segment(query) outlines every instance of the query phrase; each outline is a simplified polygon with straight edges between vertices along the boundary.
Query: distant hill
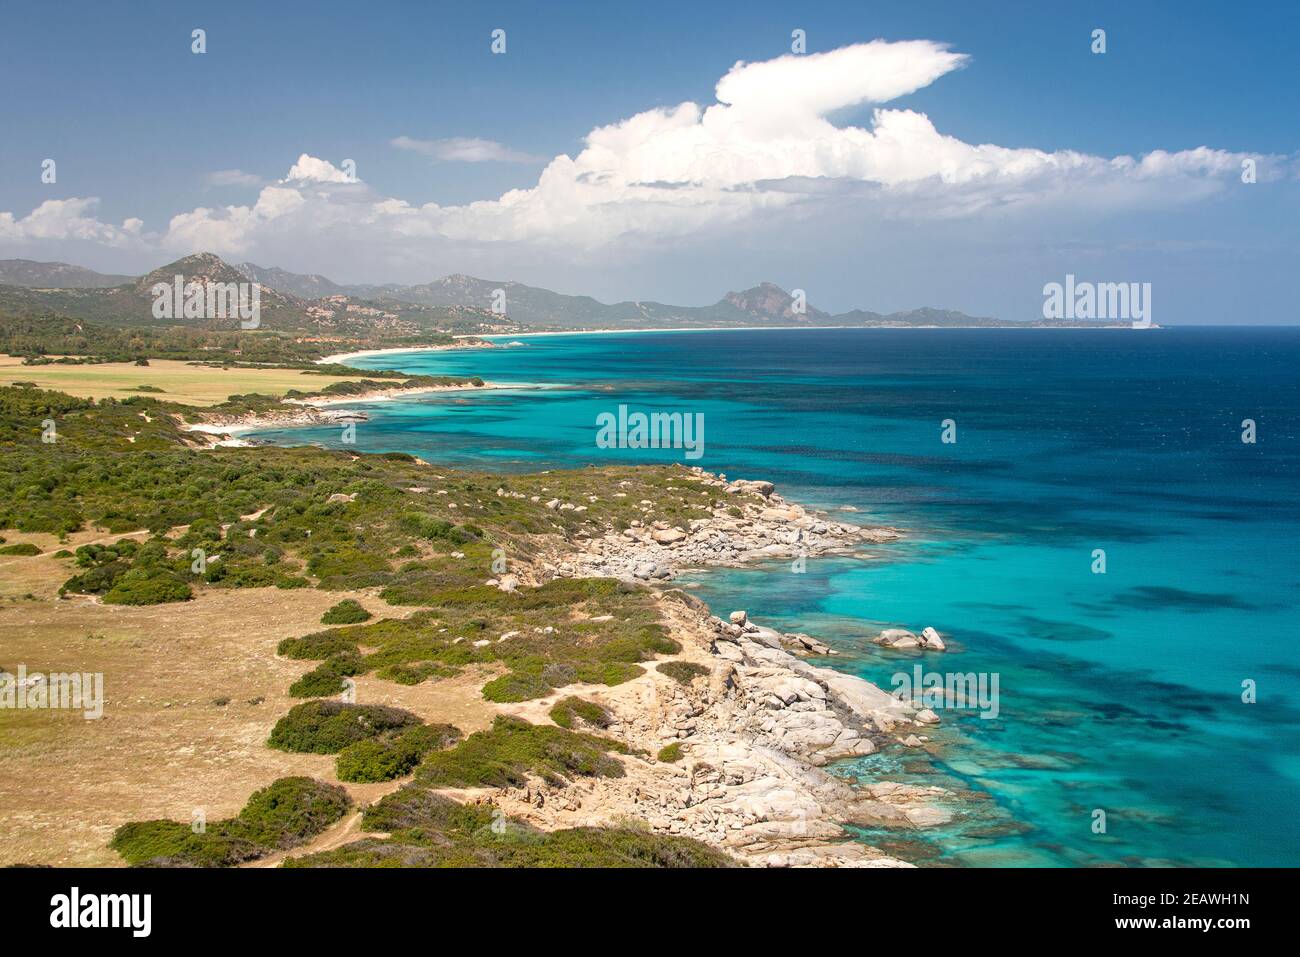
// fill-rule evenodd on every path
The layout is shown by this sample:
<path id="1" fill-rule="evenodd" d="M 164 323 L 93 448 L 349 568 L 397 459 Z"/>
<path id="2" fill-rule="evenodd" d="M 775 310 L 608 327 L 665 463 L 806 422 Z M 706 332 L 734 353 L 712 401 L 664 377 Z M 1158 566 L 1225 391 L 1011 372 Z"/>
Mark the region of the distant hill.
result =
<path id="1" fill-rule="evenodd" d="M 336 335 L 400 338 L 427 332 L 480 333 L 575 329 L 685 328 L 757 326 L 928 327 L 1010 327 L 1071 325 L 1036 317 L 1020 321 L 971 316 L 958 311 L 928 307 L 886 314 L 860 309 L 831 315 L 770 282 L 727 294 L 717 302 L 706 306 L 677 306 L 654 301 L 601 302 L 589 296 L 564 294 L 512 281 L 480 279 L 458 273 L 422 284 L 342 285 L 318 274 L 300 274 L 247 262 L 233 267 L 211 253 L 199 253 L 168 264 L 141 278 L 105 276 L 62 263 L 35 263 L 24 260 L 0 261 L 0 276 L 66 277 L 88 283 L 91 277 L 121 281 L 108 289 L 88 285 L 53 288 L 20 283 L 0 286 L 0 310 L 20 315 L 63 315 L 122 325 L 153 325 L 151 287 L 157 282 L 170 283 L 178 273 L 193 282 L 257 282 L 260 286 L 263 329 Z M 234 327 L 235 322 L 211 323 L 213 328 Z M 494 310 L 498 302 L 505 307 L 504 317 Z M 1105 325 L 1098 322 L 1077 322 L 1072 325 Z"/>
<path id="2" fill-rule="evenodd" d="M 249 279 L 270 288 L 304 299 L 314 299 L 334 295 L 348 295 L 347 290 L 323 276 L 316 274 L 297 274 L 275 267 L 262 267 L 252 263 L 244 262 L 233 267 Z"/>
<path id="3" fill-rule="evenodd" d="M 86 268 L 59 262 L 40 262 L 23 259 L 0 260 L 0 283 L 26 287 L 70 289 L 105 288 L 120 285 L 130 281 L 132 277 L 120 275 L 102 274 Z"/>
<path id="4" fill-rule="evenodd" d="M 296 284 L 301 288 L 313 278 L 320 280 L 321 289 L 340 289 L 322 277 L 304 277 L 278 270 L 255 267 L 261 278 L 256 278 L 209 253 L 197 253 L 164 265 L 139 278 L 123 277 L 125 281 L 108 288 L 48 288 L 0 284 L 0 312 L 16 316 L 63 316 L 119 326 L 167 326 L 193 321 L 197 327 L 215 330 L 241 328 L 238 317 L 196 320 L 156 318 L 153 313 L 155 284 L 173 285 L 176 276 L 183 276 L 183 283 L 217 284 L 258 282 L 259 286 L 260 329 L 301 334 L 398 340 L 432 332 L 479 333 L 519 331 L 519 326 L 483 308 L 459 305 L 436 307 L 397 301 L 377 303 L 335 291 L 318 297 L 306 297 L 283 290 L 284 285 Z"/>
<path id="5" fill-rule="evenodd" d="M 443 306 L 454 302 L 491 304 L 496 289 L 505 292 L 506 313 L 511 319 L 537 328 L 653 328 L 731 326 L 929 326 L 987 326 L 1024 324 L 982 317 L 973 317 L 951 310 L 922 309 L 885 315 L 859 310 L 832 315 L 804 301 L 800 312 L 792 294 L 768 281 L 743 291 L 729 292 L 715 304 L 703 306 L 677 306 L 654 301 L 624 301 L 608 305 L 588 296 L 571 296 L 515 282 L 485 280 L 463 275 L 454 275 L 420 285 L 371 287 L 370 295 L 379 301 L 404 301 Z"/>

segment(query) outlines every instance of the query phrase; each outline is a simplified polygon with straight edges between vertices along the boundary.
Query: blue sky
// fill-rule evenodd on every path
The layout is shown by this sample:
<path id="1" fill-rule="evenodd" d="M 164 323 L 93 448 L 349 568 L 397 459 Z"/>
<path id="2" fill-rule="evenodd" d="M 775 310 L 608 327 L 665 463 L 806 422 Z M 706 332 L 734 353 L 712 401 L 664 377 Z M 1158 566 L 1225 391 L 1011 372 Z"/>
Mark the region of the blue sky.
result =
<path id="1" fill-rule="evenodd" d="M 1157 322 L 1296 322 L 1290 282 L 1299 250 L 1297 62 L 1291 46 L 1300 22 L 1296 4 L 1044 3 L 445 4 L 441 3 L 27 3 L 9 0 L 0 34 L 0 255 L 73 261 L 106 270 L 137 273 L 202 245 L 226 256 L 354 281 L 421 281 L 460 271 L 599 296 L 699 303 L 765 279 L 807 289 L 811 302 L 826 309 L 941 307 L 1028 318 L 1041 307 L 1041 286 L 1070 272 L 1097 281 L 1152 281 Z M 715 105 L 715 86 L 740 60 L 755 63 L 788 55 L 793 28 L 804 29 L 810 56 L 873 41 L 934 41 L 970 58 L 894 97 L 862 99 L 824 114 L 833 127 L 872 130 L 876 107 L 925 115 L 939 134 L 967 144 L 1096 157 L 1088 190 L 1072 175 L 1036 172 L 1023 184 L 947 186 L 912 176 L 927 158 L 843 178 L 838 159 L 824 170 L 797 150 L 790 169 L 813 162 L 814 176 L 759 175 L 757 191 L 743 173 L 754 149 L 767 156 L 766 133 L 681 174 L 691 187 L 661 182 L 679 163 L 654 152 L 658 131 L 615 160 L 615 178 L 645 172 L 683 204 L 665 212 L 624 190 L 574 198 L 606 160 L 594 155 L 568 186 L 535 196 L 525 211 L 500 201 L 509 190 L 533 190 L 549 159 L 580 154 L 591 130 L 682 102 Z M 1223 153 L 1194 170 L 1110 176 L 1105 160 L 1206 146 Z M 800 83 L 821 91 L 830 74 L 805 71 L 757 88 L 745 114 L 752 129 L 767 100 Z M 361 184 L 345 190 L 312 172 L 288 174 L 303 153 L 334 166 L 353 158 Z M 518 156 L 510 162 L 436 158 L 453 138 L 489 141 Z M 1268 157 L 1260 183 L 1244 186 L 1230 172 L 1238 156 Z M 279 190 L 251 214 L 262 189 L 285 180 L 306 199 Z M 45 201 L 99 201 L 47 210 L 45 219 L 25 221 Z M 207 54 L 191 54 L 190 30 L 207 31 Z M 492 55 L 489 33 L 504 27 L 508 52 Z M 57 184 L 40 182 L 40 163 L 57 160 Z M 1106 29 L 1107 53 L 1092 54 L 1090 32 Z M 853 147 L 830 137 L 817 156 Z M 377 222 L 366 210 L 400 201 Z M 418 150 L 393 146 L 397 137 L 426 144 Z M 211 210 L 176 226 L 173 215 Z M 927 137 L 902 150 L 927 150 Z"/>

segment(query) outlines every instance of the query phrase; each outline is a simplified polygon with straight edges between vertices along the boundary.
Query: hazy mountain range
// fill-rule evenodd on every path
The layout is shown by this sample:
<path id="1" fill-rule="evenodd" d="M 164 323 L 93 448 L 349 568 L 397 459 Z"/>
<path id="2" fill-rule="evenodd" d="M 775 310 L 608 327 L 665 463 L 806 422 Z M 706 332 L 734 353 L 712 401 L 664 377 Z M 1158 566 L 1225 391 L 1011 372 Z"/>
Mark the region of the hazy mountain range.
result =
<path id="1" fill-rule="evenodd" d="M 199 253 L 166 265 L 138 278 L 102 274 L 66 263 L 41 263 L 28 260 L 0 260 L 0 310 L 18 314 L 54 313 L 120 324 L 157 324 L 151 313 L 153 285 L 183 274 L 187 281 L 260 283 L 263 329 L 403 337 L 431 331 L 468 332 L 507 332 L 525 329 L 646 328 L 787 325 L 943 327 L 1065 325 L 1037 318 L 1020 322 L 971 316 L 956 311 L 928 308 L 885 314 L 859 309 L 833 315 L 804 302 L 799 310 L 794 295 L 768 282 L 743 291 L 729 293 L 711 306 L 680 306 L 651 301 L 625 301 L 607 304 L 588 296 L 568 295 L 520 283 L 454 275 L 415 285 L 342 285 L 318 274 L 300 274 L 247 262 L 233 267 L 212 253 Z"/>

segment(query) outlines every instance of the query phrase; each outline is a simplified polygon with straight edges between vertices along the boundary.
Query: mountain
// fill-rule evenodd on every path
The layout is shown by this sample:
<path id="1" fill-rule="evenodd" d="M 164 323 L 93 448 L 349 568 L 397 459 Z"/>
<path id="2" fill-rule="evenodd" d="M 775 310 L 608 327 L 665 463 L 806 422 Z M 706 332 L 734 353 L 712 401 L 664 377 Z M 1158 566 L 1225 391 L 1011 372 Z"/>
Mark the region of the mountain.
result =
<path id="1" fill-rule="evenodd" d="M 233 267 L 250 280 L 275 290 L 305 299 L 315 299 L 333 295 L 349 294 L 343 287 L 318 274 L 297 274 L 275 267 L 262 267 L 246 261 Z"/>
<path id="2" fill-rule="evenodd" d="M 624 301 L 608 305 L 588 296 L 571 296 L 515 282 L 484 280 L 462 275 L 453 275 L 428 283 L 410 286 L 393 285 L 368 288 L 375 299 L 386 302 L 401 301 L 443 305 L 455 302 L 490 305 L 497 290 L 503 291 L 508 318 L 535 328 L 643 328 L 735 326 L 1016 326 L 1024 323 L 969 316 L 955 311 L 926 308 L 884 315 L 862 310 L 830 315 L 804 300 L 798 304 L 792 294 L 766 281 L 746 290 L 729 292 L 715 304 L 704 306 L 676 306 L 653 301 Z"/>
<path id="3" fill-rule="evenodd" d="M 518 331 L 520 327 L 485 308 L 461 305 L 435 307 L 395 301 L 378 303 L 337 292 L 315 298 L 303 297 L 276 287 L 286 282 L 311 279 L 279 270 L 264 270 L 274 275 L 276 283 L 263 283 L 211 253 L 196 253 L 109 288 L 33 288 L 16 285 L 0 285 L 0 312 L 22 317 L 63 316 L 122 326 L 166 326 L 192 323 L 203 329 L 241 329 L 241 317 L 229 309 L 226 315 L 191 319 L 174 309 L 171 317 L 154 315 L 156 285 L 172 289 L 179 275 L 183 287 L 196 283 L 208 289 L 216 285 L 258 283 L 259 329 L 323 336 L 398 339 L 416 338 L 427 333 L 477 333 Z"/>
<path id="4" fill-rule="evenodd" d="M 132 277 L 119 275 L 102 274 L 86 268 L 59 262 L 40 262 L 23 259 L 0 260 L 0 283 L 33 288 L 50 288 L 71 289 L 104 288 L 120 285 L 130 281 Z"/>
<path id="5" fill-rule="evenodd" d="M 479 334 L 540 330 L 727 327 L 756 326 L 933 327 L 1011 327 L 1071 325 L 1039 318 L 1022 321 L 970 316 L 961 312 L 928 307 L 885 314 L 859 309 L 832 315 L 770 282 L 727 294 L 710 306 L 678 306 L 652 301 L 601 302 L 589 296 L 564 294 L 512 281 L 489 280 L 458 274 L 415 285 L 343 285 L 317 274 L 300 274 L 247 262 L 233 267 L 211 253 L 199 253 L 171 263 L 139 278 L 105 276 L 62 263 L 0 262 L 0 276 L 63 277 L 86 282 L 88 277 L 123 281 L 109 288 L 87 286 L 43 287 L 20 284 L 0 285 L 0 310 L 19 315 L 62 315 L 122 325 L 168 324 L 152 317 L 152 287 L 157 283 L 171 284 L 176 274 L 203 283 L 256 282 L 261 290 L 261 328 L 296 333 L 401 338 L 432 332 Z M 209 328 L 233 328 L 238 320 L 211 321 Z M 1073 325 L 1107 325 L 1103 322 L 1077 322 Z"/>

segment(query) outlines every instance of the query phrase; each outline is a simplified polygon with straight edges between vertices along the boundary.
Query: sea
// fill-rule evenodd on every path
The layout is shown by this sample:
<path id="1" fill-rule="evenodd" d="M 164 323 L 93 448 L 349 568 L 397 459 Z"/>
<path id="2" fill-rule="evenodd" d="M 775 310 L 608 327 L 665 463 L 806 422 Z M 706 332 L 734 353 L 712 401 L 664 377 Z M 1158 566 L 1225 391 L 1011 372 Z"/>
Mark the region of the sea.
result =
<path id="1" fill-rule="evenodd" d="M 774 627 L 818 635 L 840 653 L 820 662 L 894 689 L 903 675 L 974 676 L 997 688 L 996 710 L 945 697 L 923 747 L 892 746 L 830 770 L 865 783 L 881 777 L 944 789 L 951 822 L 924 830 L 855 830 L 855 836 L 923 866 L 1300 866 L 1300 328 L 1188 327 L 1152 329 L 834 329 L 687 331 L 497 337 L 498 348 L 371 355 L 349 361 L 363 368 L 480 377 L 507 387 L 358 404 L 370 417 L 356 429 L 355 449 L 405 452 L 457 467 L 516 472 L 610 463 L 681 462 L 739 478 L 771 480 L 785 497 L 849 521 L 896 525 L 904 537 L 851 555 L 692 573 L 680 580 L 724 616 L 737 608 Z M 601 447 L 598 422 L 626 410 L 702 416 L 703 449 Z M 885 627 L 942 633 L 948 651 L 893 651 L 870 642 Z M 263 442 L 339 446 L 339 428 L 256 432 Z"/>

